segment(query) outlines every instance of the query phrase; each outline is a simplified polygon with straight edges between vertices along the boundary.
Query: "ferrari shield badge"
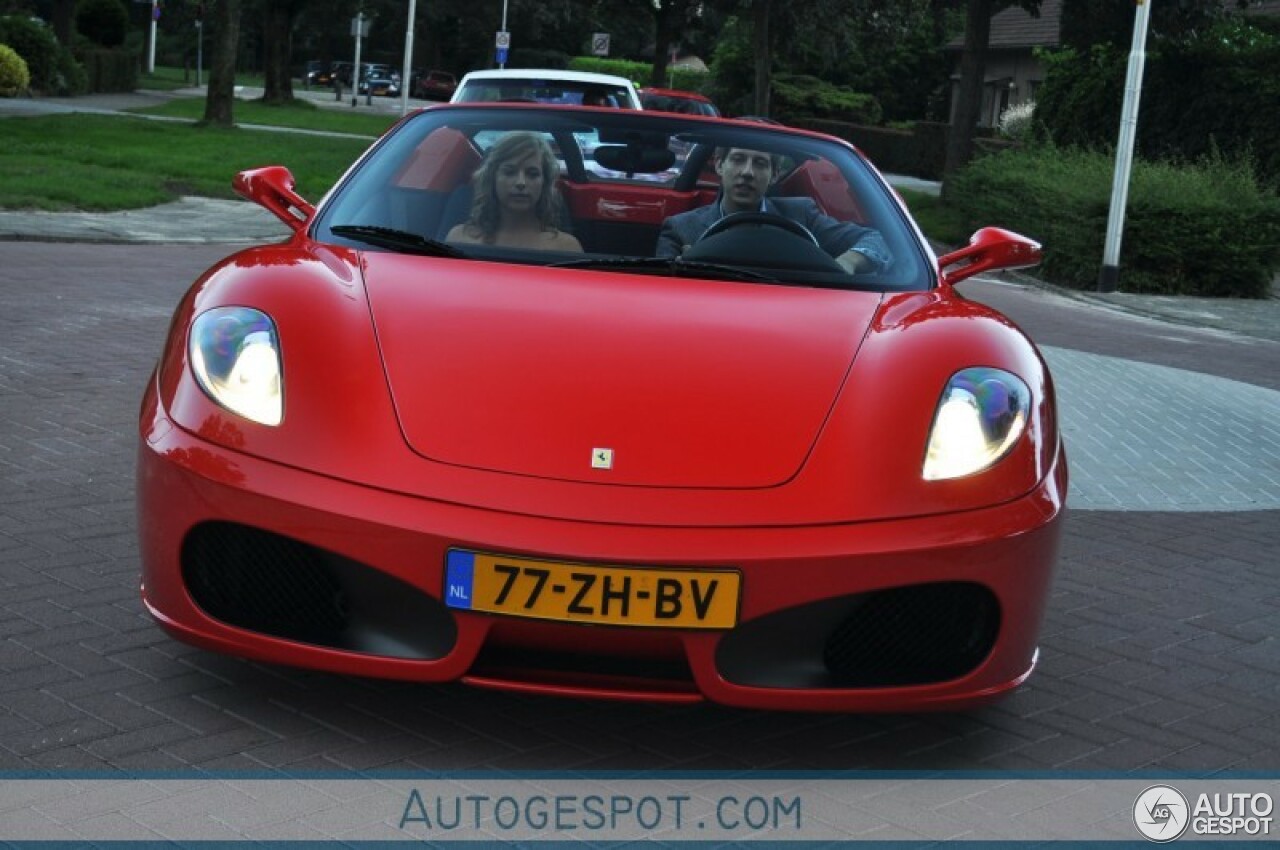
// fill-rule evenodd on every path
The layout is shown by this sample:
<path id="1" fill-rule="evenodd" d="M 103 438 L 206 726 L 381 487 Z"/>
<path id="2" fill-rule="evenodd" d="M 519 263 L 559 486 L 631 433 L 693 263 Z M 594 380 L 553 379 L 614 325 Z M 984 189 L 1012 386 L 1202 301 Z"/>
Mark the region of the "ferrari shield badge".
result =
<path id="1" fill-rule="evenodd" d="M 612 469 L 614 452 L 609 448 L 592 448 L 591 467 L 595 469 Z"/>

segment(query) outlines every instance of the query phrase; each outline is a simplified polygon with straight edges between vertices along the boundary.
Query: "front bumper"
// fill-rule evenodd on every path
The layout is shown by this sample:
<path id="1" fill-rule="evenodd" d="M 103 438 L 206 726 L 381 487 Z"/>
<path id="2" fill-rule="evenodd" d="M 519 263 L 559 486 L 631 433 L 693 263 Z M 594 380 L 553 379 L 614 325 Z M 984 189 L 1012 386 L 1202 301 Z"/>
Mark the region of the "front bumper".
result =
<path id="1" fill-rule="evenodd" d="M 1016 688 L 1030 673 L 1060 536 L 1066 475 L 1061 456 L 1040 488 L 1014 502 L 981 511 L 872 523 L 760 528 L 682 528 L 571 522 L 439 502 L 357 485 L 246 456 L 201 439 L 168 422 L 156 409 L 138 455 L 138 503 L 144 601 L 153 616 L 173 637 L 218 652 L 339 673 L 423 681 L 461 680 L 479 686 L 568 695 L 678 702 L 706 699 L 737 706 L 812 711 L 902 711 L 963 708 L 991 701 Z M 537 622 L 448 609 L 443 604 L 445 554 L 450 547 L 512 553 L 569 561 L 739 569 L 743 577 L 739 625 L 728 632 L 635 629 Z"/>

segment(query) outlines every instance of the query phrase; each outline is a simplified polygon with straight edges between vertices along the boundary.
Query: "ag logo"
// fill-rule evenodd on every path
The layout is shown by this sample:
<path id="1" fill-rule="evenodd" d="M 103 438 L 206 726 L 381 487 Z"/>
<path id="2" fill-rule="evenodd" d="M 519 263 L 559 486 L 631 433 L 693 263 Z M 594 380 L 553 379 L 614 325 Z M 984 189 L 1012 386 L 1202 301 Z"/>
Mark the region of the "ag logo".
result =
<path id="1" fill-rule="evenodd" d="M 1180 837 L 1185 831 L 1189 822 L 1189 808 L 1185 797 L 1179 791 L 1169 786 L 1158 785 L 1147 788 L 1139 795 L 1134 804 L 1133 815 L 1135 824 L 1144 837 L 1152 841 L 1162 843 L 1172 841 Z"/>

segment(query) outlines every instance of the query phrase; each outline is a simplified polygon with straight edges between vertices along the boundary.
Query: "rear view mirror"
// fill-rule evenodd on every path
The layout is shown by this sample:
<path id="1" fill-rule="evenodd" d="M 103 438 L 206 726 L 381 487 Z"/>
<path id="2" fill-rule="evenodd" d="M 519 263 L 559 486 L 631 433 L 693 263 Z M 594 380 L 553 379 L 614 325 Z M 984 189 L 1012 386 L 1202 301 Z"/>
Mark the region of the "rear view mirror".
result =
<path id="1" fill-rule="evenodd" d="M 942 282 L 947 285 L 953 285 L 965 279 L 986 271 L 1023 268 L 1037 265 L 1042 260 L 1042 249 L 1039 243 L 1013 232 L 993 227 L 979 229 L 971 238 L 969 245 L 939 258 L 939 266 Z M 965 263 L 953 269 L 947 269 L 959 263 Z"/>
<path id="2" fill-rule="evenodd" d="M 315 211 L 314 206 L 295 193 L 295 179 L 288 169 L 282 166 L 268 166 L 239 172 L 233 179 L 233 189 L 242 196 L 266 208 L 280 219 L 296 233 L 307 225 Z"/>

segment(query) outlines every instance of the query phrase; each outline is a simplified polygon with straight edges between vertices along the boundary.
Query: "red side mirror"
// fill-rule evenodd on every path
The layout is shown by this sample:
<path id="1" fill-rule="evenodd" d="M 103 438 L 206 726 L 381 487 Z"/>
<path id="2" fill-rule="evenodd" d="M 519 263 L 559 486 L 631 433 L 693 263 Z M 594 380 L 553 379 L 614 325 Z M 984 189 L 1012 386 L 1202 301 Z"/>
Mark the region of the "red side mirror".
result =
<path id="1" fill-rule="evenodd" d="M 952 285 L 979 273 L 994 270 L 1024 268 L 1037 265 L 1042 259 L 1041 244 L 1013 232 L 993 227 L 979 229 L 971 238 L 969 245 L 938 258 L 942 283 Z M 947 268 L 959 263 L 965 263 L 953 269 Z"/>
<path id="2" fill-rule="evenodd" d="M 295 232 L 305 227 L 315 212 L 315 207 L 295 193 L 295 179 L 288 169 L 282 166 L 269 166 L 238 173 L 233 180 L 233 189 L 242 196 L 266 208 L 280 219 Z"/>

